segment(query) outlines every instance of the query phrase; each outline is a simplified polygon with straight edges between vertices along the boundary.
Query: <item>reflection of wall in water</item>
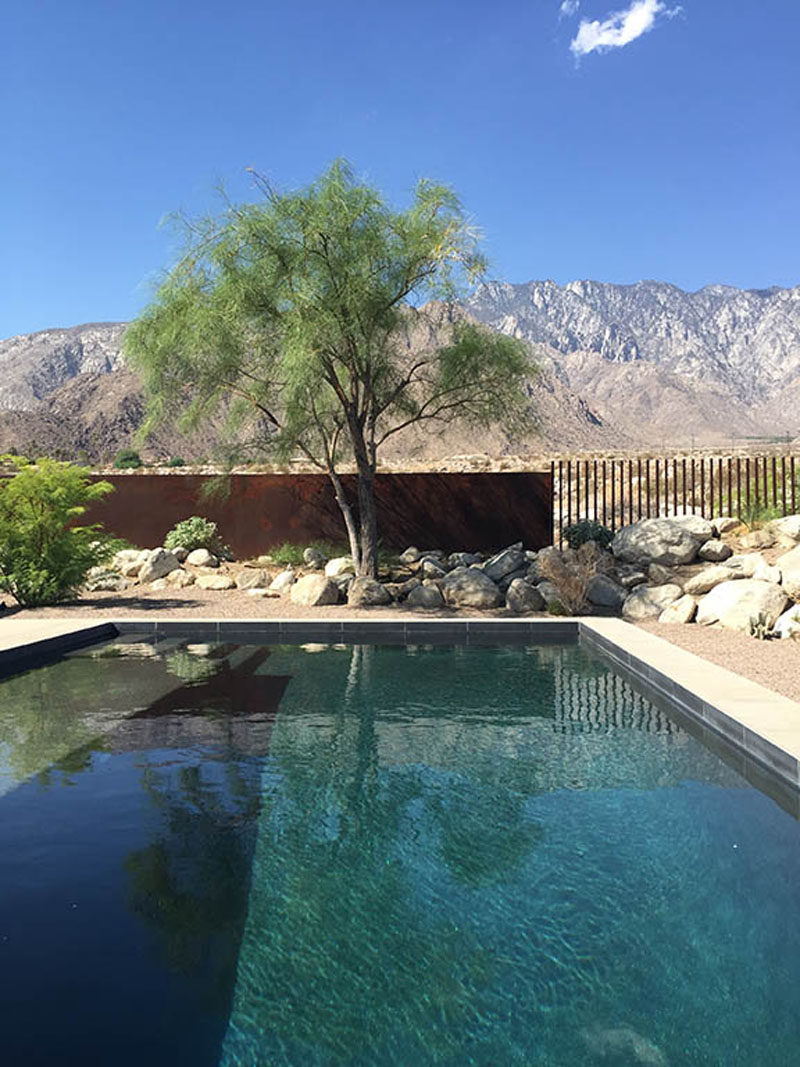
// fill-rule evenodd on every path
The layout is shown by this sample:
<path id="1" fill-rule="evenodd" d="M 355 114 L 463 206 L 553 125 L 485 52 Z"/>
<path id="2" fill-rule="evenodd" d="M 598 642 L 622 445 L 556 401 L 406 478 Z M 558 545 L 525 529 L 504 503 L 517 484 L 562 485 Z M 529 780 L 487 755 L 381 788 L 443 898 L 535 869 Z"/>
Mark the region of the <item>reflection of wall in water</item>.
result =
<path id="1" fill-rule="evenodd" d="M 683 732 L 666 714 L 655 707 L 643 696 L 635 691 L 625 679 L 613 673 L 582 674 L 556 659 L 553 663 L 555 698 L 555 731 L 564 733 L 603 732 L 624 728 L 655 734 L 678 734 Z"/>

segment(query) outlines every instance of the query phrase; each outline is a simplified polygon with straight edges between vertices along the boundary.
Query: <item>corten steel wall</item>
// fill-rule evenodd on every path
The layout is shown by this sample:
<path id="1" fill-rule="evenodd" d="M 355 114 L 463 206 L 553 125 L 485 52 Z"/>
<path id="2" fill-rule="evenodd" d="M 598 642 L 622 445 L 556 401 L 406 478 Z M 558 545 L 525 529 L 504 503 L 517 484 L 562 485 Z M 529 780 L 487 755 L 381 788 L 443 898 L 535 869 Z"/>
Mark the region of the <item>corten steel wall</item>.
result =
<path id="1" fill-rule="evenodd" d="M 91 508 L 84 521 L 101 522 L 108 531 L 146 548 L 160 545 L 171 526 L 195 513 L 216 521 L 223 537 L 238 558 L 252 557 L 284 542 L 307 544 L 313 540 L 346 541 L 344 527 L 327 476 L 314 474 L 283 475 L 267 474 L 231 475 L 225 499 L 205 499 L 201 493 L 211 476 L 186 474 L 136 474 L 101 476 L 115 485 L 115 492 Z M 527 548 L 539 548 L 552 543 L 552 479 L 550 473 L 377 474 L 375 488 L 380 536 L 384 546 L 403 549 L 409 545 L 447 550 L 489 550 L 522 540 Z M 342 478 L 350 499 L 354 500 L 355 479 L 346 475 Z"/>

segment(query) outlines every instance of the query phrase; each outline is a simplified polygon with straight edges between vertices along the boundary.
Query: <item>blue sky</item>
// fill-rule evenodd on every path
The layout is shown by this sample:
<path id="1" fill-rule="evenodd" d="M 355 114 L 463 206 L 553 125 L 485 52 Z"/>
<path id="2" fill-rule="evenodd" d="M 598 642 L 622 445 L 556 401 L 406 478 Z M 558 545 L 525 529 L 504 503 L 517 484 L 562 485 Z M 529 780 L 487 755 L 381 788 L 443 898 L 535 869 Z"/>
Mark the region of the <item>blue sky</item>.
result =
<path id="1" fill-rule="evenodd" d="M 3 11 L 4 62 L 0 75 L 0 196 L 0 337 L 55 326 L 129 318 L 146 302 L 151 279 L 174 255 L 174 237 L 158 223 L 168 211 L 209 209 L 220 179 L 237 199 L 253 196 L 245 168 L 253 165 L 284 188 L 306 184 L 339 155 L 400 205 L 420 175 L 452 184 L 484 233 L 493 276 L 509 280 L 593 278 L 623 283 L 655 277 L 692 289 L 714 281 L 749 287 L 800 284 L 798 198 L 800 163 L 800 83 L 797 53 L 800 13 L 796 0 L 682 0 L 681 6 L 656 0 L 568 0 L 498 0 L 494 3 L 442 0 L 393 4 L 347 0 L 280 3 L 71 0 L 12 0 Z"/>

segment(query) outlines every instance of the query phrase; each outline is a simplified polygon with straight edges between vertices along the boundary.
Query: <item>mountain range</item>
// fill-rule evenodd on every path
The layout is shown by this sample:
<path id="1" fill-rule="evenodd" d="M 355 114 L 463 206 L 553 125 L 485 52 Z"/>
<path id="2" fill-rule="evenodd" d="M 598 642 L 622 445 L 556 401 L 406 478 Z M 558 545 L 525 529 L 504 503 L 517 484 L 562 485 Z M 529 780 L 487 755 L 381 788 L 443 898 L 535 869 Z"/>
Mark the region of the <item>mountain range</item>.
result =
<path id="1" fill-rule="evenodd" d="M 489 328 L 523 339 L 529 346 L 532 368 L 529 390 L 534 417 L 529 432 L 511 441 L 498 432 L 481 439 L 481 452 L 499 455 L 556 451 L 611 451 L 636 447 L 724 445 L 750 439 L 800 435 L 800 287 L 745 290 L 715 285 L 690 293 L 666 283 L 645 281 L 630 286 L 580 280 L 560 286 L 550 280 L 516 285 L 493 281 L 480 285 L 465 303 L 466 313 Z M 125 323 L 94 323 L 65 329 L 53 329 L 0 341 L 0 451 L 80 455 L 99 463 L 130 444 L 143 416 L 144 404 L 136 377 L 124 367 L 120 349 Z M 475 452 L 474 435 L 453 428 L 444 433 L 400 435 L 387 459 L 433 461 L 443 456 Z M 166 427 L 141 451 L 152 460 L 178 454 L 189 460 L 212 455 L 214 430 L 189 438 Z M 417 348 L 437 342 L 437 310 L 432 310 L 430 328 L 410 331 L 408 343 Z"/>

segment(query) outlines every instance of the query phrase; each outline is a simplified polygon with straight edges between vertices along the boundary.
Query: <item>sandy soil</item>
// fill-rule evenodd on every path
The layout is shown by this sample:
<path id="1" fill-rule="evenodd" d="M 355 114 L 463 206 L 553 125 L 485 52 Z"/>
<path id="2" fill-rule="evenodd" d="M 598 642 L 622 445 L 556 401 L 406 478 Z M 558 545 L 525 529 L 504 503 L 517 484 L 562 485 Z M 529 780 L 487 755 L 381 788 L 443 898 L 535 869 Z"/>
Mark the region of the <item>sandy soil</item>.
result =
<path id="1" fill-rule="evenodd" d="M 760 641 L 743 634 L 719 628 L 694 625 L 664 625 L 653 619 L 637 624 L 643 629 L 705 659 L 761 684 L 800 703 L 800 641 L 789 639 Z"/>

